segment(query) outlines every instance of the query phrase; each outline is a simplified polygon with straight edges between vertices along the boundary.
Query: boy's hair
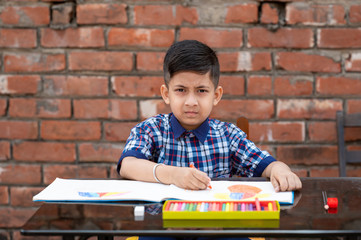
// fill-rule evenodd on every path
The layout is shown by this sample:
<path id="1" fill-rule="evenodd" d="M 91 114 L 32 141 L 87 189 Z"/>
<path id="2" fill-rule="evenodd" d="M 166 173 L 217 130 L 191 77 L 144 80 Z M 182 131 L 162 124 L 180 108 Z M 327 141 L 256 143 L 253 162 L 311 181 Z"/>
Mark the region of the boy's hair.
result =
<path id="1" fill-rule="evenodd" d="M 211 48 L 204 44 L 198 41 L 194 40 L 185 40 L 178 42 L 174 43 L 168 50 L 164 59 L 163 69 L 164 71 L 164 80 L 167 87 L 168 87 L 170 79 L 177 73 L 183 71 L 190 71 L 195 72 L 199 74 L 205 74 L 210 72 L 210 77 L 212 82 L 213 82 L 215 89 L 218 85 L 220 74 L 220 69 L 218 59 L 215 52 Z"/>

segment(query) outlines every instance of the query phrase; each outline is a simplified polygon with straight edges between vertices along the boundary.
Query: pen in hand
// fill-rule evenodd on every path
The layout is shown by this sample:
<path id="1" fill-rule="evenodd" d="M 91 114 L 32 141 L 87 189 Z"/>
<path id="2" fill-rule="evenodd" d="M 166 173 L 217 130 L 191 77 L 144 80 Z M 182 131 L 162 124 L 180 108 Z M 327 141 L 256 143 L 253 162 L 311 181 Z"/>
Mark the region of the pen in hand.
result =
<path id="1" fill-rule="evenodd" d="M 195 168 L 194 164 L 192 163 L 189 164 L 190 168 Z M 207 188 L 212 189 L 212 186 L 210 185 L 207 186 L 209 187 Z"/>

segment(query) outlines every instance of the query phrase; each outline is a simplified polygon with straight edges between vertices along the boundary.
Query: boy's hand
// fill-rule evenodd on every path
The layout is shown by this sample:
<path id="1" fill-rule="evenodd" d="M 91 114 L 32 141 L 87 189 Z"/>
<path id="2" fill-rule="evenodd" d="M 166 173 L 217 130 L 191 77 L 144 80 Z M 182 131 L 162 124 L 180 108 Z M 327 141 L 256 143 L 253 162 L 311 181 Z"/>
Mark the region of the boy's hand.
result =
<path id="1" fill-rule="evenodd" d="M 177 167 L 173 169 L 171 176 L 172 180 L 170 181 L 177 186 L 181 188 L 195 190 L 201 190 L 206 189 L 209 185 L 211 180 L 207 175 L 207 174 L 194 168 L 186 167 Z"/>
<path id="2" fill-rule="evenodd" d="M 282 162 L 276 161 L 277 162 L 273 162 L 267 166 L 262 175 L 263 176 L 269 177 L 272 184 L 273 185 L 276 192 L 281 191 L 290 191 L 300 189 L 302 188 L 302 184 L 298 176 L 292 172 L 288 166 Z"/>

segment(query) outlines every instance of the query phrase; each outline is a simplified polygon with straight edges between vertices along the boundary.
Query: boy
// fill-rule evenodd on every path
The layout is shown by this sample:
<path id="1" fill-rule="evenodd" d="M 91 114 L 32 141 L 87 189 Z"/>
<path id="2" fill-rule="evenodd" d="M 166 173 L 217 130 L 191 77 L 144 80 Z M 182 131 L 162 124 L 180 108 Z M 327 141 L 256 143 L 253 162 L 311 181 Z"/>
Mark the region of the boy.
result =
<path id="1" fill-rule="evenodd" d="M 269 177 L 276 191 L 296 190 L 301 188 L 301 181 L 290 169 L 287 165 L 276 160 L 266 152 L 259 149 L 250 141 L 246 137 L 245 133 L 233 124 L 208 118 L 212 109 L 221 99 L 224 90 L 218 84 L 220 72 L 218 60 L 214 51 L 206 45 L 194 40 L 186 40 L 173 44 L 168 50 L 164 60 L 164 76 L 165 84 L 161 86 L 161 95 L 166 104 L 170 105 L 172 114 L 160 114 L 144 121 L 133 128 L 127 142 L 118 164 L 118 171 L 122 177 L 141 181 L 158 182 L 165 184 L 174 184 L 181 188 L 197 190 L 206 189 L 210 184 L 210 178 L 228 177 L 235 175 L 254 177 Z"/>

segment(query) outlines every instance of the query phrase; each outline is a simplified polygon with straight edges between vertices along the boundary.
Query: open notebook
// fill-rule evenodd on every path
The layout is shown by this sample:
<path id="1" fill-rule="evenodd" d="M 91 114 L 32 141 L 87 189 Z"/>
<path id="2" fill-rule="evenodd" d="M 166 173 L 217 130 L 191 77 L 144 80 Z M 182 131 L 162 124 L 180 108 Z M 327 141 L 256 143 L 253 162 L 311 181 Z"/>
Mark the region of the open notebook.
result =
<path id="1" fill-rule="evenodd" d="M 253 181 L 211 181 L 212 189 L 202 190 L 186 190 L 173 185 L 166 185 L 158 183 L 153 183 L 129 180 L 83 180 L 65 179 L 57 178 L 41 192 L 33 197 L 33 201 L 56 202 L 107 202 L 130 201 L 138 201 L 161 202 L 170 199 L 175 199 L 195 201 L 204 201 L 245 200 L 249 201 L 257 197 L 261 200 L 277 200 L 281 204 L 293 204 L 294 195 L 292 191 L 286 192 L 275 192 L 272 184 L 268 181 L 255 182 Z"/>

